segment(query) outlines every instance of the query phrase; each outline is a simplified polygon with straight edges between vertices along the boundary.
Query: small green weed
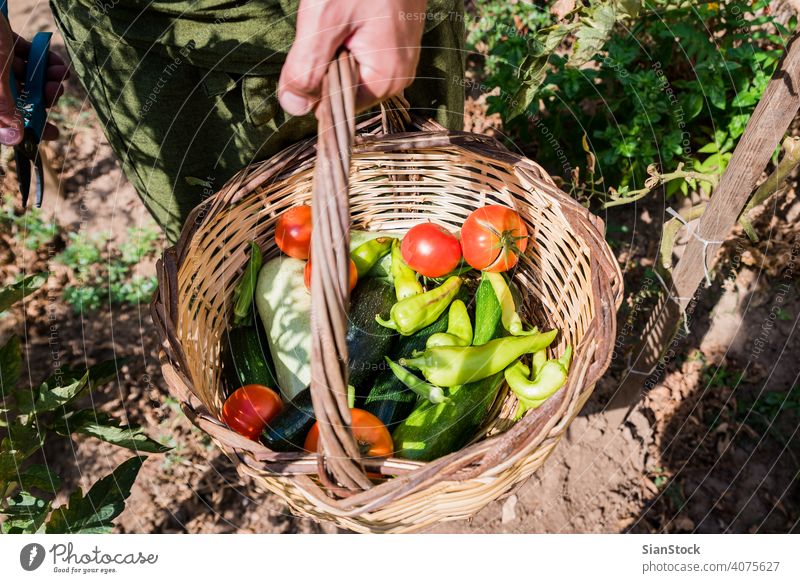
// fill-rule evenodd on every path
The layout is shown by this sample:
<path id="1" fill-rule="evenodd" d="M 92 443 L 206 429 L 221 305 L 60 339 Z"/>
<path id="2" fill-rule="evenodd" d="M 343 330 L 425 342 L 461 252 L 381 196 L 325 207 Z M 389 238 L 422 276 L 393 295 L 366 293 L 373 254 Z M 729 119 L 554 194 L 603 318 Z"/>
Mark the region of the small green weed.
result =
<path id="1" fill-rule="evenodd" d="M 154 256 L 157 250 L 158 233 L 155 229 L 133 228 L 128 231 L 127 241 L 116 248 L 110 248 L 105 237 L 96 235 L 92 236 L 81 233 L 70 233 L 67 249 L 54 259 L 69 268 L 72 272 L 77 283 L 64 287 L 64 300 L 77 312 L 98 309 L 106 305 L 137 305 L 149 301 L 157 286 L 156 278 L 152 276 L 144 276 L 134 273 L 135 266 L 143 260 Z"/>
<path id="2" fill-rule="evenodd" d="M 59 226 L 55 221 L 49 222 L 44 220 L 40 209 L 30 208 L 24 213 L 17 215 L 13 204 L 8 198 L 0 211 L 0 227 L 10 231 L 17 243 L 30 250 L 34 251 L 44 247 L 54 239 L 59 232 Z"/>

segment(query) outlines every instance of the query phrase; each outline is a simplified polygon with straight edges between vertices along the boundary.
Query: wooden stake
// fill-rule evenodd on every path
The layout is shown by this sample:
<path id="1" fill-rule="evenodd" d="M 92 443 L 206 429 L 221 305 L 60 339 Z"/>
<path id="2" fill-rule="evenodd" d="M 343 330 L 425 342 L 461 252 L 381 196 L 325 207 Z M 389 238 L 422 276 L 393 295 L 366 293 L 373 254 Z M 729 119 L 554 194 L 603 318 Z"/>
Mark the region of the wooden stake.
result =
<path id="1" fill-rule="evenodd" d="M 612 427 L 621 423 L 638 400 L 649 379 L 659 366 L 674 338 L 681 318 L 687 311 L 702 281 L 708 278 L 721 243 L 729 236 L 770 158 L 800 108 L 800 42 L 796 32 L 787 44 L 787 49 L 754 112 L 704 213 L 672 275 L 672 280 L 665 282 L 669 292 L 662 294 L 646 325 L 639 344 L 634 350 L 629 373 L 607 407 L 614 410 L 609 421 Z"/>

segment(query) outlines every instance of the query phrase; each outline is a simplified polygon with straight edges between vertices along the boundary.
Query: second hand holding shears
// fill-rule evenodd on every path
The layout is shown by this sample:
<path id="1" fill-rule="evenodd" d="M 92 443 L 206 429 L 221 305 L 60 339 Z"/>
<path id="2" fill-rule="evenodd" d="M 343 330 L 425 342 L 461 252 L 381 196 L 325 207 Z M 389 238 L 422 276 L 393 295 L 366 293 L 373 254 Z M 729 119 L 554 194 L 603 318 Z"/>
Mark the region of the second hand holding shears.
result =
<path id="1" fill-rule="evenodd" d="M 23 209 L 27 206 L 31 183 L 31 167 L 35 171 L 36 183 L 35 206 L 40 208 L 43 200 L 44 182 L 43 168 L 39 148 L 46 122 L 45 86 L 48 56 L 52 32 L 39 32 L 33 37 L 28 56 L 24 81 L 20 90 L 18 90 L 13 69 L 9 72 L 10 87 L 15 104 L 21 115 L 24 123 L 24 133 L 22 141 L 14 147 L 15 161 Z M 7 0 L 0 0 L 0 11 L 7 20 L 8 10 Z"/>

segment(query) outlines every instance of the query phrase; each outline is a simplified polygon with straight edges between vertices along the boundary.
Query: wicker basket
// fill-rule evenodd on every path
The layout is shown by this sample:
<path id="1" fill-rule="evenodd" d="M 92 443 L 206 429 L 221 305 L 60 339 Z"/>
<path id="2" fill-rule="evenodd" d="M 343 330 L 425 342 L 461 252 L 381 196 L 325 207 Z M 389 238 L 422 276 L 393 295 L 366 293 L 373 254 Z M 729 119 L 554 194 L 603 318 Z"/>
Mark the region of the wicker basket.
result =
<path id="1" fill-rule="evenodd" d="M 354 63 L 342 53 L 328 71 L 318 112 L 318 139 L 298 143 L 270 159 L 244 169 L 218 193 L 193 210 L 176 245 L 165 252 L 157 267 L 159 288 L 151 309 L 162 340 L 161 366 L 169 388 L 190 420 L 209 436 L 238 464 L 239 470 L 285 500 L 296 513 L 360 532 L 410 532 L 441 521 L 466 518 L 524 481 L 543 464 L 609 364 L 615 335 L 615 314 L 621 300 L 621 273 L 603 237 L 603 222 L 560 191 L 540 166 L 508 151 L 490 137 L 449 131 L 430 121 L 411 118 L 395 99 L 380 115 L 354 125 Z M 518 209 L 533 235 L 529 249 L 513 276 L 523 293 L 525 316 L 540 326 L 562 330 L 551 352 L 559 355 L 569 343 L 576 348 L 567 386 L 514 424 L 509 420 L 517 401 L 507 390 L 500 394 L 487 423 L 468 447 L 427 464 L 397 458 L 361 461 L 353 440 L 346 400 L 346 349 L 343 332 L 346 326 L 348 241 L 350 224 L 362 229 L 401 232 L 426 219 L 456 231 L 471 211 L 492 202 Z M 222 403 L 220 340 L 230 320 L 232 291 L 247 261 L 246 244 L 255 239 L 268 259 L 278 255 L 272 231 L 277 217 L 293 205 L 311 202 L 313 211 L 312 253 L 316 259 L 312 285 L 312 398 L 321 429 L 322 455 L 274 452 L 227 429 L 218 419 Z M 375 483 L 366 477 L 366 470 L 388 477 Z"/>

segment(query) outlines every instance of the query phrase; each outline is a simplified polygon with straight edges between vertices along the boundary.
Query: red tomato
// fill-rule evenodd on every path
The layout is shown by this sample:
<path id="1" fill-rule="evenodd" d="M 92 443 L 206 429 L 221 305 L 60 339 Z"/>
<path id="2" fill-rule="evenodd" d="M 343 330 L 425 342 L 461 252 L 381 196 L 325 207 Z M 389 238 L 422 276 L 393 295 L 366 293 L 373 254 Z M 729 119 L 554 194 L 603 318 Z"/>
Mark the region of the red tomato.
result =
<path id="1" fill-rule="evenodd" d="M 527 247 L 528 237 L 527 229 L 519 214 L 512 209 L 497 205 L 489 205 L 473 211 L 461 228 L 461 245 L 465 261 L 475 269 L 492 272 L 504 272 L 515 266 L 520 255 L 524 254 Z"/>
<path id="2" fill-rule="evenodd" d="M 275 242 L 282 252 L 291 257 L 304 260 L 309 258 L 312 227 L 312 214 L 311 207 L 307 205 L 299 205 L 284 212 L 278 219 L 275 230 Z"/>
<path id="3" fill-rule="evenodd" d="M 404 261 L 414 270 L 425 277 L 441 277 L 453 271 L 459 264 L 462 255 L 461 246 L 458 240 L 452 233 L 441 227 L 432 223 L 421 223 L 410 229 L 402 239 L 401 250 Z"/>
<path id="4" fill-rule="evenodd" d="M 265 386 L 253 384 L 241 387 L 232 393 L 225 401 L 222 411 L 222 419 L 231 429 L 248 438 L 257 441 L 268 422 L 282 410 L 282 402 L 278 394 L 273 390 Z"/>
<path id="5" fill-rule="evenodd" d="M 392 437 L 385 425 L 375 416 L 364 410 L 352 408 L 351 412 L 352 420 L 352 430 L 362 456 L 367 457 L 388 457 L 394 452 Z M 313 425 L 306 438 L 304 448 L 310 452 L 317 452 L 319 445 L 319 422 Z"/>
<path id="6" fill-rule="evenodd" d="M 358 274 L 356 266 L 351 258 L 349 265 L 349 286 L 351 292 L 357 284 Z M 311 287 L 311 275 L 312 263 L 310 258 L 304 269 L 304 281 L 306 289 L 310 291 Z"/>

